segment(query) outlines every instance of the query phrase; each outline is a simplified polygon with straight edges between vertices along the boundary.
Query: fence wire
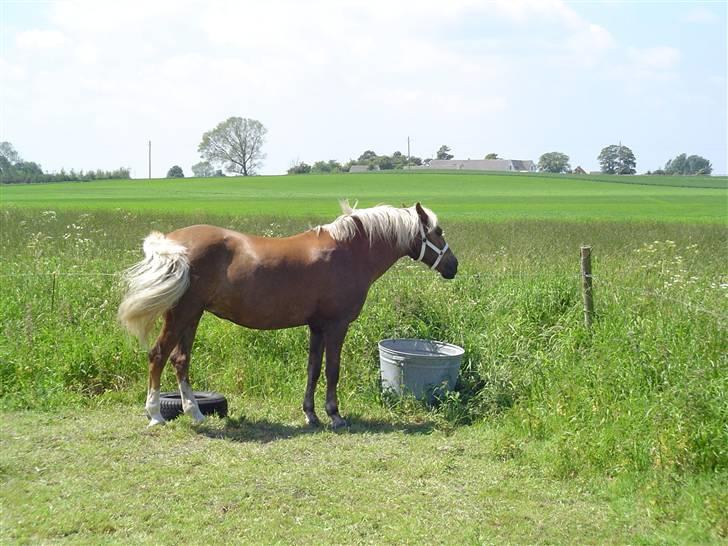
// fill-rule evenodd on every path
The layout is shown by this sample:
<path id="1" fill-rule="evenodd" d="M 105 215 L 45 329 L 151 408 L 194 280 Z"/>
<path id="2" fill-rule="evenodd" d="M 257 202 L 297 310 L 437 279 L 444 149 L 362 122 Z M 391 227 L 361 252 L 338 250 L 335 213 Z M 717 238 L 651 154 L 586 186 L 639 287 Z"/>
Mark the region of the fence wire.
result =
<path id="1" fill-rule="evenodd" d="M 691 312 L 696 312 L 712 317 L 718 323 L 721 328 L 728 328 L 728 313 L 724 314 L 697 304 L 659 292 L 655 289 L 648 289 L 624 285 L 601 275 L 584 275 L 575 273 L 570 275 L 563 275 L 559 278 L 578 279 L 589 278 L 593 280 L 592 291 L 605 298 L 609 297 L 618 300 L 619 296 L 625 292 L 653 300 L 662 300 L 671 304 L 676 304 Z M 6 273 L 0 272 L 0 280 L 4 278 L 29 278 L 48 277 L 50 282 L 62 277 L 93 278 L 116 278 L 121 280 L 124 272 L 91 272 L 63 271 L 59 270 L 50 272 L 14 272 Z M 476 280 L 510 278 L 523 278 L 521 279 L 544 277 L 541 273 L 520 271 L 516 272 L 489 272 L 465 273 L 458 274 L 459 279 Z M 610 292 L 603 292 L 602 287 L 608 287 Z M 599 306 L 599 299 L 595 299 L 595 305 Z"/>

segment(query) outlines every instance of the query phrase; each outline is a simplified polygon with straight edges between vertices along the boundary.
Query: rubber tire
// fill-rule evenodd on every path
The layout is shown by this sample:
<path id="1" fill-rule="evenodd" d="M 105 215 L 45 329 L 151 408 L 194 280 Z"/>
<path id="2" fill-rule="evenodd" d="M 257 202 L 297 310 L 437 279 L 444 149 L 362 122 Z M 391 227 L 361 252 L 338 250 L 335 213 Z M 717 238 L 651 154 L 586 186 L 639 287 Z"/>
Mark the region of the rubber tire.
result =
<path id="1" fill-rule="evenodd" d="M 194 391 L 193 393 L 198 404 L 200 410 L 203 415 L 210 415 L 215 414 L 222 418 L 226 417 L 228 413 L 228 404 L 226 399 L 221 393 L 211 392 Z M 162 392 L 160 395 L 160 410 L 162 417 L 166 420 L 171 420 L 183 414 L 181 396 L 179 392 Z"/>

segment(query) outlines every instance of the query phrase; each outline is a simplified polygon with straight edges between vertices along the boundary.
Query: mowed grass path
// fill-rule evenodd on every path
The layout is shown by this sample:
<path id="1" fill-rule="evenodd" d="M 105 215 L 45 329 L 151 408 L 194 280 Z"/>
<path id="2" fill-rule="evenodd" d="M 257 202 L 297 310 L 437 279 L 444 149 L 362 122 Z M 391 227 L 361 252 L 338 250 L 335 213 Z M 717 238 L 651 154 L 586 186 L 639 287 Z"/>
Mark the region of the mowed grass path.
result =
<path id="1" fill-rule="evenodd" d="M 238 409 L 229 421 L 213 418 L 196 428 L 184 417 L 159 429 L 145 430 L 146 419 L 138 408 L 109 408 L 49 414 L 6 412 L 0 426 L 4 446 L 0 451 L 1 500 L 4 508 L 0 517 L 0 539 L 3 543 L 206 544 L 664 544 L 694 543 L 696 537 L 668 518 L 654 518 L 663 508 L 642 500 L 620 481 L 555 480 L 498 452 L 486 427 L 464 427 L 449 433 L 435 430 L 429 425 L 358 420 L 343 434 L 301 427 L 299 418 L 288 422 L 238 398 L 232 400 Z"/>
<path id="2" fill-rule="evenodd" d="M 112 181 L 45 185 L 16 185 L 0 187 L 0 201 L 3 206 L 74 209 L 120 209 L 137 211 L 202 212 L 214 214 L 279 215 L 327 218 L 338 215 L 338 200 L 347 198 L 360 201 L 360 207 L 386 203 L 398 206 L 420 200 L 444 217 L 468 220 L 498 220 L 519 218 L 577 220 L 648 220 L 694 222 L 724 222 L 728 211 L 727 188 L 683 187 L 640 185 L 638 176 L 625 185 L 623 177 L 602 177 L 591 179 L 530 175 L 401 172 L 294 176 L 268 176 L 241 178 Z M 685 177 L 684 185 L 697 184 L 701 179 Z M 642 177 L 652 184 L 655 177 Z M 720 178 L 710 183 L 721 184 Z M 681 180 L 669 179 L 676 184 Z"/>

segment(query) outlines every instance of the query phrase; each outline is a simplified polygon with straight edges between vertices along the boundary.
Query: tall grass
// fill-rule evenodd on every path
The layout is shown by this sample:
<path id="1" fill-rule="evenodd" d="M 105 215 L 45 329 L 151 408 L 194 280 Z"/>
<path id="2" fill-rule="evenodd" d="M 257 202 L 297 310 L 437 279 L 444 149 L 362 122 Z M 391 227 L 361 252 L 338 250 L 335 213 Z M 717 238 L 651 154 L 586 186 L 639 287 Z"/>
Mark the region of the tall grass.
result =
<path id="1" fill-rule="evenodd" d="M 587 474 L 612 476 L 649 470 L 676 476 L 728 470 L 728 362 L 725 349 L 728 293 L 726 229 L 722 226 L 624 222 L 509 221 L 488 223 L 462 222 L 445 223 L 448 239 L 461 261 L 461 273 L 449 283 L 409 260 L 403 260 L 373 286 L 361 318 L 353 324 L 344 347 L 340 402 L 348 415 L 407 420 L 434 419 L 443 429 L 467 423 L 490 428 L 501 456 L 539 465 L 560 476 Z M 166 230 L 205 220 L 244 231 L 274 235 L 291 234 L 318 223 L 319 219 L 250 219 L 166 216 L 120 212 L 31 211 L 7 209 L 0 212 L 0 315 L 0 402 L 4 408 L 49 408 L 143 400 L 146 377 L 146 357 L 119 329 L 115 317 L 120 295 L 116 273 L 139 259 L 141 238 L 151 229 Z M 305 380 L 307 333 L 303 328 L 272 332 L 250 331 L 209 316 L 202 321 L 193 351 L 191 371 L 193 387 L 249 397 L 281 409 L 278 415 L 298 416 Z M 380 396 L 376 341 L 398 336 L 435 338 L 463 345 L 466 351 L 459 387 L 432 409 L 410 401 L 388 401 Z M 590 331 L 583 327 L 578 272 L 578 248 L 581 243 L 593 244 L 597 320 Z M 165 388 L 175 389 L 173 374 L 165 373 Z"/>

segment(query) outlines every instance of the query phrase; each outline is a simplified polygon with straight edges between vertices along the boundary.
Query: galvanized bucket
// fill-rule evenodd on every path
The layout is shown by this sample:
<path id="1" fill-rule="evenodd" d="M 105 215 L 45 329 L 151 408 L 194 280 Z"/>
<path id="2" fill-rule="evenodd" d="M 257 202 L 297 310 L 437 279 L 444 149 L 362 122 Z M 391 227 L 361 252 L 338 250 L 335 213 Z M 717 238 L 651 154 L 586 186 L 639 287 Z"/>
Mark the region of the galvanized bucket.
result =
<path id="1" fill-rule="evenodd" d="M 464 349 L 456 345 L 437 341 L 417 339 L 386 339 L 379 342 L 380 368 L 383 389 L 400 395 L 406 392 L 420 399 L 432 402 L 436 395 L 452 390 L 457 382 Z"/>

